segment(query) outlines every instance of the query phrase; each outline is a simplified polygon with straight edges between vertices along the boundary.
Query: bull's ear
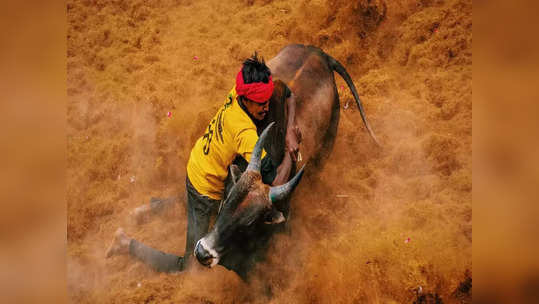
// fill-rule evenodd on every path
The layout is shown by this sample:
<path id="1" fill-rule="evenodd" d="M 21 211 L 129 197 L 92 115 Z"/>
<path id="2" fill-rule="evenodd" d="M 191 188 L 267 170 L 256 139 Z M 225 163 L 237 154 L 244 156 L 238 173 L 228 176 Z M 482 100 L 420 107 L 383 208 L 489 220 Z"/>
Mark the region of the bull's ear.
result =
<path id="1" fill-rule="evenodd" d="M 282 212 L 279 211 L 274 208 L 272 208 L 271 212 L 267 216 L 264 223 L 267 224 L 278 224 L 283 222 L 286 220 Z"/>
<path id="2" fill-rule="evenodd" d="M 234 164 L 230 165 L 230 171 L 233 183 L 236 184 L 240 177 L 241 177 L 242 173 L 238 166 Z"/>

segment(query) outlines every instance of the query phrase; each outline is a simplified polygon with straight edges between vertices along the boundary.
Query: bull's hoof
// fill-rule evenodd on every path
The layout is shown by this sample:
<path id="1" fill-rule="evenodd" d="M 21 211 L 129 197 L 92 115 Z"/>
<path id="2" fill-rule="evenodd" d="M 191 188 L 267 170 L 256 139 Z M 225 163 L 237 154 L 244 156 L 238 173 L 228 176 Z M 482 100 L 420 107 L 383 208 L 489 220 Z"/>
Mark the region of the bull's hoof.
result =
<path id="1" fill-rule="evenodd" d="M 127 236 L 122 228 L 118 228 L 115 233 L 112 241 L 111 244 L 106 252 L 106 258 L 108 258 L 114 255 L 124 254 L 128 254 L 129 252 L 129 246 L 131 239 Z"/>

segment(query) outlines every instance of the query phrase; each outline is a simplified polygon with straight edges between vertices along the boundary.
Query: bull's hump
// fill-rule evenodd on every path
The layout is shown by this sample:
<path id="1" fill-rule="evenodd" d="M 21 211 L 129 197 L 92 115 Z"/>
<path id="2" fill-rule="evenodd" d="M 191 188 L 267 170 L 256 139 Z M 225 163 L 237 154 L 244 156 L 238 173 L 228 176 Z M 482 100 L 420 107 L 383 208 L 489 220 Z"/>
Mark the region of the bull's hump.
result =
<path id="1" fill-rule="evenodd" d="M 311 54 L 305 46 L 301 45 L 289 45 L 281 50 L 276 56 L 267 62 L 267 66 L 269 67 L 274 78 L 278 78 L 282 80 L 287 83 L 293 79 L 297 72 L 304 64 L 306 60 Z"/>

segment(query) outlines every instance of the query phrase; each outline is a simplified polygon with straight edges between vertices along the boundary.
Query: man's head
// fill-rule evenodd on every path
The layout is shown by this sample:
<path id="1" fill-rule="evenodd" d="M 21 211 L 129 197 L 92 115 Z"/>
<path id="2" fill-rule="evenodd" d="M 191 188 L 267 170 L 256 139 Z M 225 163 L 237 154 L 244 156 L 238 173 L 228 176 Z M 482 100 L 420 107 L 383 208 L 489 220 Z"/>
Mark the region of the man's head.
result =
<path id="1" fill-rule="evenodd" d="M 263 103 L 261 103 L 255 102 L 244 97 L 242 97 L 242 101 L 245 106 L 247 110 L 255 119 L 259 120 L 263 120 L 267 114 L 269 110 L 269 100 L 267 100 Z"/>
<path id="2" fill-rule="evenodd" d="M 272 95 L 274 86 L 269 69 L 262 58 L 259 59 L 256 52 L 253 56 L 244 61 L 243 66 L 236 78 L 236 91 L 239 96 L 240 100 L 245 106 L 250 114 L 257 120 L 263 120 L 269 110 L 269 100 Z"/>

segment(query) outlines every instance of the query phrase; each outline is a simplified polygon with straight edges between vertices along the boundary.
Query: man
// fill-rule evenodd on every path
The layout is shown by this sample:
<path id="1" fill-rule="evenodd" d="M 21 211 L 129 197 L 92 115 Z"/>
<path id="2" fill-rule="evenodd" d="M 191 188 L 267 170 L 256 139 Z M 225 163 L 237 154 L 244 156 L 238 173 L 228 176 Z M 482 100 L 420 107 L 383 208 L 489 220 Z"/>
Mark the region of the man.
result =
<path id="1" fill-rule="evenodd" d="M 208 232 L 210 217 L 215 214 L 222 199 L 229 166 L 234 163 L 244 167 L 250 159 L 254 147 L 258 139 L 258 135 L 270 121 L 270 98 L 275 90 L 270 71 L 263 59 L 259 60 L 256 53 L 252 57 L 244 61 L 242 68 L 237 75 L 235 87 L 230 91 L 224 104 L 210 122 L 204 135 L 197 140 L 191 152 L 187 167 L 187 176 L 186 181 L 188 222 L 185 255 L 181 257 L 156 250 L 128 237 L 121 228 L 117 230 L 111 246 L 107 252 L 107 257 L 117 254 L 127 253 L 138 258 L 158 271 L 175 272 L 185 269 L 193 252 L 196 242 Z M 285 87 L 286 105 L 288 113 L 286 140 L 286 152 L 281 163 L 277 168 L 269 155 L 264 152 L 262 156 L 262 178 L 265 183 L 274 186 L 286 183 L 298 154 L 301 135 L 295 123 L 295 99 L 289 89 Z"/>

